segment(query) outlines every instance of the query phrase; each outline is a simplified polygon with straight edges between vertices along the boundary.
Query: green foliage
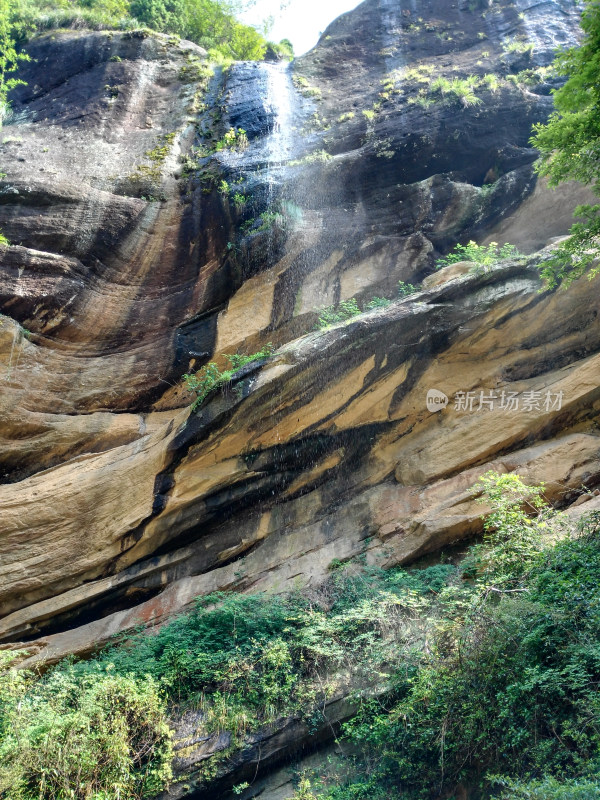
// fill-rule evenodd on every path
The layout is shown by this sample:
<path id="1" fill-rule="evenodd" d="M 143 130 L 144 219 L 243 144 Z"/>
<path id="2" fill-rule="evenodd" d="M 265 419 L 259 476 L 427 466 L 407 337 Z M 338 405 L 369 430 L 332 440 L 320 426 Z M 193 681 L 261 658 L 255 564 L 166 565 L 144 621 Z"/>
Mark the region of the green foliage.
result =
<path id="1" fill-rule="evenodd" d="M 18 6 L 17 0 L 0 0 L 0 128 L 9 111 L 8 94 L 15 87 L 24 83 L 14 75 L 20 61 L 29 60 L 27 55 L 16 50 L 15 46 L 19 31 L 19 27 L 16 18 Z"/>
<path id="2" fill-rule="evenodd" d="M 231 382 L 236 372 L 247 364 L 269 358 L 275 350 L 270 342 L 260 350 L 250 355 L 228 354 L 223 355 L 229 364 L 229 369 L 221 370 L 215 362 L 208 362 L 197 374 L 184 374 L 183 379 L 187 390 L 196 394 L 196 398 L 191 409 L 197 410 L 207 397 L 217 389 L 222 387 Z"/>
<path id="3" fill-rule="evenodd" d="M 9 800 L 103 800 L 117 796 L 125 800 L 134 800 L 160 791 L 170 779 L 172 751 L 163 695 L 152 678 L 116 674 L 110 669 L 89 669 L 84 673 L 78 673 L 73 666 L 68 665 L 40 680 L 29 672 L 12 669 L 4 656 L 4 665 L 0 667 L 0 796 Z"/>
<path id="4" fill-rule="evenodd" d="M 487 73 L 482 77 L 482 82 L 490 91 L 495 92 L 499 90 L 500 84 L 500 77 L 493 73 Z"/>
<path id="5" fill-rule="evenodd" d="M 534 127 L 533 145 L 539 149 L 541 155 L 537 167 L 539 174 L 549 177 L 550 185 L 555 186 L 565 181 L 574 180 L 591 186 L 595 194 L 600 195 L 600 169 L 599 164 L 600 142 L 600 64 L 598 57 L 600 46 L 600 5 L 592 0 L 586 0 L 582 20 L 584 35 L 582 45 L 559 53 L 554 61 L 555 72 L 568 78 L 565 84 L 554 93 L 555 111 L 546 125 L 539 124 Z M 579 221 L 572 226 L 570 239 L 559 247 L 551 259 L 542 265 L 542 274 L 550 288 L 562 282 L 566 287 L 575 279 L 587 272 L 592 279 L 598 272 L 595 262 L 598 255 L 598 237 L 600 233 L 600 204 L 580 206 L 574 212 Z"/>
<path id="6" fill-rule="evenodd" d="M 449 617 L 419 662 L 397 674 L 396 700 L 389 706 L 375 701 L 365 702 L 359 715 L 345 727 L 348 737 L 363 749 L 368 781 L 388 798 L 419 800 L 436 796 L 451 796 L 460 783 L 474 796 L 554 800 L 597 797 L 600 784 L 600 704 L 596 687 L 600 676 L 600 609 L 597 589 L 600 578 L 600 519 L 597 512 L 588 518 L 577 537 L 554 541 L 562 519 L 551 512 L 543 497 L 543 486 L 527 486 L 519 477 L 488 472 L 473 489 L 491 510 L 485 519 L 485 538 L 464 565 L 469 594 L 443 589 Z M 318 796 L 330 800 L 369 796 L 362 793 L 365 769 L 356 783 Z"/>
<path id="7" fill-rule="evenodd" d="M 281 60 L 290 61 L 294 60 L 294 48 L 292 42 L 288 39 L 283 38 L 279 43 L 272 42 L 268 42 L 268 48 L 274 52 Z"/>
<path id="8" fill-rule="evenodd" d="M 304 76 L 294 73 L 292 77 L 292 80 L 295 87 L 303 96 L 318 100 L 322 100 L 322 91 L 317 87 L 312 86 Z"/>
<path id="9" fill-rule="evenodd" d="M 212 152 L 217 152 L 226 149 L 241 152 L 245 150 L 248 146 L 248 139 L 246 131 L 240 128 L 230 128 L 219 141 L 217 141 L 213 148 Z"/>
<path id="10" fill-rule="evenodd" d="M 465 245 L 457 244 L 449 254 L 442 258 L 436 261 L 436 269 L 440 269 L 455 263 L 466 261 L 471 262 L 482 270 L 486 270 L 501 260 L 520 257 L 521 255 L 514 245 L 506 243 L 501 246 L 494 242 L 487 245 L 478 245 L 475 241 L 470 241 Z"/>
<path id="11" fill-rule="evenodd" d="M 393 611 L 401 604 L 409 610 L 431 601 L 433 590 L 442 588 L 456 573 L 456 567 L 444 565 L 414 571 L 365 568 L 355 564 L 335 571 L 324 591 L 322 606 L 299 595 L 278 596 L 216 593 L 199 599 L 193 612 L 179 617 L 161 628 L 154 635 L 138 634 L 126 645 L 118 645 L 102 654 L 96 661 L 75 665 L 77 673 L 94 672 L 108 663 L 117 674 L 146 675 L 161 683 L 168 695 L 179 702 L 199 696 L 209 730 L 234 729 L 238 734 L 285 711 L 300 711 L 314 701 L 314 690 L 308 685 L 317 674 L 324 680 L 327 670 L 350 664 L 365 656 L 378 657 L 382 626 L 393 627 Z"/>
<path id="12" fill-rule="evenodd" d="M 0 233 L 0 245 L 10 245 L 10 243 L 7 237 L 1 232 Z"/>
<path id="13" fill-rule="evenodd" d="M 389 307 L 393 301 L 383 297 L 374 296 L 361 310 L 356 299 L 352 298 L 342 302 L 336 306 L 331 306 L 319 309 L 319 317 L 316 325 L 316 329 L 325 329 L 333 325 L 346 321 L 366 312 Z M 398 283 L 398 298 L 404 298 L 413 294 L 419 291 L 418 287 L 400 280 Z"/>
<path id="14" fill-rule="evenodd" d="M 332 157 L 325 149 L 320 149 L 309 154 L 300 159 L 294 159 L 289 162 L 289 166 L 298 166 L 307 164 L 326 163 L 332 159 Z"/>
<path id="15" fill-rule="evenodd" d="M 145 153 L 145 158 L 151 163 L 137 165 L 134 171 L 128 176 L 127 180 L 130 185 L 130 189 L 140 194 L 144 191 L 147 200 L 162 199 L 152 194 L 159 190 L 162 177 L 162 169 L 164 162 L 168 156 L 177 132 L 166 134 L 160 135 L 157 140 L 156 145 Z M 117 88 L 106 86 L 107 90 Z"/>
<path id="16" fill-rule="evenodd" d="M 524 40 L 514 39 L 503 42 L 503 52 L 508 53 L 515 53 L 522 54 L 527 53 L 532 54 L 535 46 L 530 42 Z"/>
<path id="17" fill-rule="evenodd" d="M 443 77 L 439 77 L 433 80 L 430 85 L 430 92 L 447 98 L 456 100 L 466 107 L 477 105 L 483 101 L 475 94 L 475 89 L 480 85 L 481 81 L 475 76 L 470 75 L 466 79 L 454 78 L 450 80 Z"/>
<path id="18" fill-rule="evenodd" d="M 266 210 L 266 211 L 260 213 L 259 218 L 259 223 L 255 228 L 253 232 L 257 233 L 269 230 L 275 226 L 281 228 L 285 228 L 286 224 L 286 216 L 279 211 Z"/>
<path id="19" fill-rule="evenodd" d="M 569 780 L 561 782 L 553 777 L 547 777 L 530 781 L 515 781 L 508 779 L 497 779 L 497 784 L 507 790 L 499 793 L 500 800 L 597 800 L 600 796 L 600 779 Z"/>
<path id="20" fill-rule="evenodd" d="M 214 60 L 262 60 L 267 47 L 267 41 L 259 31 L 238 21 L 236 16 L 244 4 L 235 0 L 81 0 L 73 3 L 62 0 L 0 0 L 15 6 L 16 21 L 21 35 L 25 35 L 28 30 L 75 26 L 82 27 L 123 29 L 143 26 L 156 31 L 175 34 L 180 37 L 193 41 L 207 49 Z M 282 43 L 281 47 L 287 51 L 287 46 Z"/>
<path id="21" fill-rule="evenodd" d="M 233 200 L 235 208 L 239 211 L 242 211 L 245 207 L 249 200 L 249 196 L 243 194 L 238 192 L 233 195 Z"/>
<path id="22" fill-rule="evenodd" d="M 362 682 L 372 680 L 374 670 L 382 681 L 401 662 L 404 652 L 398 632 L 418 609 L 427 609 L 458 572 L 451 564 L 410 571 L 399 568 L 388 571 L 351 563 L 334 571 L 318 597 L 312 590 L 309 598 L 296 594 L 284 596 L 215 593 L 198 600 L 193 611 L 177 618 L 150 634 L 139 633 L 84 662 L 59 664 L 41 678 L 29 672 L 6 669 L 0 672 L 0 795 L 8 800 L 89 800 L 107 800 L 116 796 L 129 800 L 157 793 L 169 778 L 170 741 L 165 721 L 165 700 L 181 708 L 188 704 L 203 712 L 202 727 L 207 733 L 229 729 L 239 745 L 245 733 L 281 715 L 303 715 L 310 726 L 326 724 L 320 708 L 339 686 L 337 674 L 357 674 Z M 5 667 L 14 654 L 0 654 Z"/>
<path id="23" fill-rule="evenodd" d="M 381 297 L 374 297 L 366 305 L 364 310 L 367 311 L 374 310 L 380 308 L 386 308 L 391 304 L 391 300 Z"/>
<path id="24" fill-rule="evenodd" d="M 413 284 L 402 281 L 398 281 L 398 295 L 400 298 L 404 298 L 413 294 L 419 291 L 418 287 L 414 286 Z"/>
<path id="25" fill-rule="evenodd" d="M 341 322 L 346 321 L 362 313 L 355 298 L 350 299 L 342 302 L 337 306 L 331 306 L 320 309 L 317 325 L 317 329 L 324 329 Z"/>
<path id="26" fill-rule="evenodd" d="M 214 594 L 198 600 L 194 609 L 149 634 L 139 633 L 84 662 L 59 664 L 42 677 L 9 669 L 15 654 L 0 654 L 0 795 L 10 800 L 58 799 L 106 800 L 117 795 L 127 800 L 158 792 L 168 779 L 171 748 L 165 721 L 165 702 L 201 709 L 205 733 L 229 729 L 238 746 L 247 732 L 282 715 L 300 716 L 311 726 L 327 724 L 321 709 L 349 681 L 362 687 L 356 697 L 359 713 L 344 729 L 358 758 L 356 779 L 347 777 L 328 788 L 303 773 L 298 784 L 296 800 L 425 800 L 432 797 L 452 797 L 459 783 L 468 788 L 470 796 L 554 800 L 597 798 L 600 779 L 600 704 L 597 688 L 600 677 L 600 513 L 587 516 L 576 535 L 560 537 L 562 521 L 545 503 L 542 486 L 529 486 L 516 475 L 487 472 L 472 490 L 485 505 L 484 538 L 460 569 L 448 562 L 420 569 L 381 570 L 360 559 L 348 562 L 331 561 L 328 582 L 308 595 Z M 229 356 L 232 370 L 248 363 L 252 356 Z M 385 687 L 385 695 L 372 693 L 372 686 Z"/>
<path id="27" fill-rule="evenodd" d="M 550 530 L 550 522 L 558 518 L 543 498 L 544 485 L 534 486 L 526 485 L 519 476 L 511 473 L 500 475 L 490 470 L 481 477 L 472 490 L 478 497 L 478 501 L 491 507 L 491 512 L 487 514 L 484 521 L 485 543 L 473 547 L 464 568 L 467 572 L 477 564 L 476 570 L 485 566 L 480 577 L 483 584 L 491 582 L 497 587 L 507 583 L 512 585 L 527 567 L 531 565 L 542 550 L 544 534 Z"/>

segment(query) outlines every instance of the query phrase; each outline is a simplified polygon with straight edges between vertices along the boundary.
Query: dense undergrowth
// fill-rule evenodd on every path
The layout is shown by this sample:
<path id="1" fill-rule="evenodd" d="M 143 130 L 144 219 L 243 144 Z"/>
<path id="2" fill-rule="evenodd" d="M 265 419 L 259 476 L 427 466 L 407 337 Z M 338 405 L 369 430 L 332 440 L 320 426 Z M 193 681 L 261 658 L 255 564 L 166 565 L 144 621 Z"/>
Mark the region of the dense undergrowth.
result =
<path id="1" fill-rule="evenodd" d="M 463 614 L 455 613 L 446 625 L 441 626 L 429 652 L 416 665 L 397 674 L 393 694 L 384 701 L 366 700 L 356 718 L 346 725 L 346 737 L 361 748 L 360 778 L 332 787 L 304 784 L 303 795 L 329 800 L 359 800 L 369 798 L 419 799 L 460 797 L 466 787 L 470 798 L 525 798 L 551 800 L 600 797 L 600 698 L 597 691 L 600 674 L 600 518 L 591 514 L 576 535 L 544 546 L 544 534 L 561 523 L 544 506 L 538 493 L 531 498 L 542 514 L 531 520 L 524 519 L 521 509 L 509 502 L 523 491 L 516 483 L 510 488 L 506 478 L 487 486 L 495 512 L 487 519 L 487 544 L 477 546 L 463 565 L 464 575 L 473 577 L 473 592 Z M 508 488 L 510 493 L 498 497 L 497 488 Z"/>
<path id="2" fill-rule="evenodd" d="M 600 539 L 595 516 L 575 534 L 545 505 L 540 487 L 526 487 L 517 476 L 487 474 L 476 488 L 493 509 L 487 517 L 485 538 L 457 563 L 443 562 L 418 569 L 380 569 L 361 560 L 332 564 L 330 578 L 322 588 L 283 596 L 216 594 L 198 600 L 195 609 L 149 635 L 142 632 L 87 661 L 61 663 L 43 675 L 11 669 L 6 653 L 0 679 L 0 796 L 8 800 L 42 798 L 132 799 L 151 796 L 169 781 L 172 752 L 169 721 L 187 707 L 201 712 L 204 732 L 230 731 L 231 747 L 209 762 L 203 773 L 208 781 L 231 750 L 241 745 L 246 733 L 287 714 L 304 718 L 313 730 L 326 723 L 327 700 L 353 690 L 359 713 L 345 727 L 344 736 L 354 744 L 349 778 L 330 785 L 306 776 L 299 789 L 298 798 L 330 800 L 450 798 L 459 785 L 469 786 L 471 797 L 596 798 L 600 790 L 600 703 L 596 689 L 600 675 Z"/>
<path id="3" fill-rule="evenodd" d="M 264 56 L 268 43 L 263 33 L 250 26 L 239 22 L 236 16 L 243 4 L 234 0 L 75 0 L 3 0 L 8 6 L 17 39 L 25 39 L 34 32 L 57 28 L 127 29 L 145 26 L 156 31 L 171 33 L 194 42 L 207 49 L 213 60 L 259 60 Z M 292 54 L 288 41 L 273 46 L 287 56 Z"/>

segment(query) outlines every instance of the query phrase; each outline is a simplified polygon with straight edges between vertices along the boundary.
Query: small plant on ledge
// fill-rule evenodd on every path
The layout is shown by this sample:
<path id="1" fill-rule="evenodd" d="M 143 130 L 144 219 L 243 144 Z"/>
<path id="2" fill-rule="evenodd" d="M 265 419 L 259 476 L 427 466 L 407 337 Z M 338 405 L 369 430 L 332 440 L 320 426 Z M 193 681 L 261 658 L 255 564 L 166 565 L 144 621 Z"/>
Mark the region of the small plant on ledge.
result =
<path id="1" fill-rule="evenodd" d="M 405 282 L 401 280 L 398 283 L 398 297 L 403 298 L 407 297 L 419 291 L 419 288 L 410 283 Z"/>
<path id="2" fill-rule="evenodd" d="M 188 391 L 196 394 L 196 399 L 192 406 L 192 410 L 196 411 L 210 394 L 215 390 L 224 386 L 230 382 L 237 371 L 250 363 L 268 358 L 274 353 L 274 346 L 270 342 L 260 350 L 250 355 L 230 354 L 224 354 L 224 358 L 229 362 L 229 369 L 221 370 L 215 362 L 209 362 L 197 373 L 184 375 L 183 380 Z"/>
<path id="3" fill-rule="evenodd" d="M 472 272 L 481 272 L 486 271 L 499 261 L 510 258 L 517 258 L 522 255 L 514 245 L 506 243 L 500 247 L 495 241 L 487 245 L 479 245 L 473 241 L 469 241 L 467 245 L 457 244 L 449 254 L 436 261 L 436 269 L 440 269 L 462 261 L 473 262 Z"/>
<path id="4" fill-rule="evenodd" d="M 316 309 L 319 314 L 318 320 L 315 326 L 315 330 L 324 330 L 334 325 L 348 320 L 367 312 L 389 307 L 393 301 L 384 297 L 375 296 L 361 309 L 358 304 L 356 298 L 351 298 L 342 302 L 338 306 L 332 305 L 324 308 Z M 398 298 L 403 299 L 420 291 L 418 287 L 400 280 L 398 283 Z"/>

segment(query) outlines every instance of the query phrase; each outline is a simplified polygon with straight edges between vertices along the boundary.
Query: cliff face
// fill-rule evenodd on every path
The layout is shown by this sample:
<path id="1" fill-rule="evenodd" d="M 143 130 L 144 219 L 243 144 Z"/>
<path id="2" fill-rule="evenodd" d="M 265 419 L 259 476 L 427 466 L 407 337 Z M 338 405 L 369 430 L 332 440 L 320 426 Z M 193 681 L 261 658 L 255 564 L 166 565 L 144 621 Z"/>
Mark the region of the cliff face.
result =
<path id="1" fill-rule="evenodd" d="M 4 376 L 1 415 L 0 642 L 27 642 L 31 662 L 91 651 L 119 631 L 165 619 L 203 593 L 223 588 L 282 590 L 322 579 L 331 561 L 363 553 L 380 565 L 404 562 L 478 531 L 480 512 L 467 491 L 483 469 L 515 470 L 547 483 L 554 498 L 568 504 L 582 483 L 593 487 L 600 473 L 597 427 L 598 302 L 585 283 L 557 293 L 541 292 L 536 266 L 544 253 L 514 260 L 483 274 L 464 274 L 326 331 L 313 331 L 317 308 L 351 298 L 395 297 L 398 280 L 417 284 L 434 270 L 434 260 L 460 240 L 502 237 L 532 254 L 569 229 L 571 209 L 586 196 L 576 187 L 552 194 L 535 182 L 529 129 L 551 111 L 549 64 L 554 47 L 577 40 L 576 2 L 408 3 L 367 1 L 329 27 L 317 48 L 294 65 L 239 64 L 210 76 L 201 49 L 161 35 L 60 32 L 32 41 L 11 124 L 3 129 L 0 227 L 12 244 L 0 251 L 0 354 Z M 179 378 L 222 353 L 253 353 L 269 341 L 278 349 L 271 359 L 247 365 L 195 414 Z M 425 401 L 432 388 L 451 398 L 445 410 L 432 413 Z M 517 393 L 520 405 L 500 405 L 503 391 Z"/>

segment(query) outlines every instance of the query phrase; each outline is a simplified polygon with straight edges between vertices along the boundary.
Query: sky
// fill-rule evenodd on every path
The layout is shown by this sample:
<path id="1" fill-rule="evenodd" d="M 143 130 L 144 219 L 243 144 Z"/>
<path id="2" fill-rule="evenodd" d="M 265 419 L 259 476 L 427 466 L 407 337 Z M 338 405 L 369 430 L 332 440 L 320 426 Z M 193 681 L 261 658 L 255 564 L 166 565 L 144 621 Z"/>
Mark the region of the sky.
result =
<path id="1" fill-rule="evenodd" d="M 354 8 L 359 4 L 360 0 L 285 0 L 285 8 L 281 10 L 281 3 L 277 0 L 257 0 L 255 5 L 243 15 L 242 20 L 250 24 L 259 25 L 266 17 L 274 16 L 275 23 L 268 37 L 275 42 L 285 38 L 290 39 L 293 43 L 296 55 L 300 55 L 313 47 L 317 43 L 319 36 L 332 21 L 341 14 Z"/>

